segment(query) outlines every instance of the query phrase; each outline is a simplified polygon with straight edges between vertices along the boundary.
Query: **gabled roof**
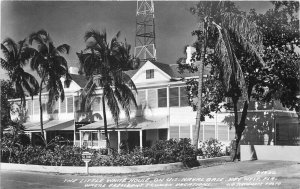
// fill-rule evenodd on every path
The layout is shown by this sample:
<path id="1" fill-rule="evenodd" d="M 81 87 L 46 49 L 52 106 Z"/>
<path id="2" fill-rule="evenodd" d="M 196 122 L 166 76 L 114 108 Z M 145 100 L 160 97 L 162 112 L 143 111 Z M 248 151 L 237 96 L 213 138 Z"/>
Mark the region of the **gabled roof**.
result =
<path id="1" fill-rule="evenodd" d="M 167 64 L 155 61 L 149 61 L 156 66 L 171 77 L 172 78 L 177 78 L 192 77 L 200 75 L 198 71 L 193 73 L 189 73 L 188 71 L 184 71 L 183 73 L 179 73 L 178 66 L 177 64 Z M 129 75 L 131 78 L 145 63 L 145 62 L 140 65 L 139 69 L 126 71 L 125 73 Z M 208 75 L 209 71 L 210 71 L 210 67 L 205 67 L 204 70 L 203 75 Z"/>
<path id="2" fill-rule="evenodd" d="M 181 78 L 198 76 L 199 74 L 199 72 L 190 73 L 187 71 L 182 72 L 184 73 L 179 73 L 178 70 L 178 65 L 176 64 L 167 64 L 155 61 L 150 62 L 160 69 L 172 78 L 174 79 L 177 78 Z M 84 75 L 70 74 L 74 82 L 77 83 L 83 89 L 87 82 L 87 80 Z M 125 73 L 131 77 L 133 77 L 135 74 L 146 62 L 142 63 L 138 69 L 125 71 Z M 208 75 L 210 68 L 211 67 L 205 67 L 203 75 Z"/>
<path id="3" fill-rule="evenodd" d="M 85 84 L 86 86 L 87 80 L 85 77 L 85 76 L 74 74 L 70 74 L 72 78 L 72 80 L 76 83 L 82 88 L 84 88 Z"/>

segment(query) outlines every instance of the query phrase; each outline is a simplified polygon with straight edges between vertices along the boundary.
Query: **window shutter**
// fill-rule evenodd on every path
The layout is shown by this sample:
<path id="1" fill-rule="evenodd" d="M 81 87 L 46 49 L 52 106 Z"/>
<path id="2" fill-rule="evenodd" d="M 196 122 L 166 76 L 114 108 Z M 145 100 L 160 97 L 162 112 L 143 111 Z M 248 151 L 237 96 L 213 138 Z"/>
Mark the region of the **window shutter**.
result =
<path id="1" fill-rule="evenodd" d="M 188 97 L 186 92 L 185 87 L 180 87 L 180 107 L 182 107 L 189 106 L 188 101 Z"/>
<path id="2" fill-rule="evenodd" d="M 144 109 L 144 108 L 146 105 L 146 91 L 144 90 L 140 91 L 138 91 L 137 99 L 137 103 L 138 107 L 139 110 Z"/>
<path id="3" fill-rule="evenodd" d="M 206 140 L 211 138 L 215 138 L 215 125 L 205 125 L 204 131 L 205 139 Z"/>
<path id="4" fill-rule="evenodd" d="M 73 104 L 73 97 L 68 97 L 67 100 L 67 111 L 68 113 L 72 113 L 74 111 Z"/>
<path id="5" fill-rule="evenodd" d="M 100 105 L 101 97 L 96 97 L 93 102 L 92 106 L 92 110 L 95 111 L 100 111 Z"/>
<path id="6" fill-rule="evenodd" d="M 39 114 L 40 110 L 39 109 L 39 101 L 38 100 L 34 100 L 34 114 Z"/>
<path id="7" fill-rule="evenodd" d="M 190 126 L 180 126 L 180 138 L 190 138 Z"/>
<path id="8" fill-rule="evenodd" d="M 149 108 L 157 108 L 157 94 L 156 94 L 157 92 L 156 91 L 158 90 L 154 89 L 149 89 L 148 92 L 148 104 Z"/>
<path id="9" fill-rule="evenodd" d="M 169 91 L 169 99 L 170 107 L 177 106 L 179 106 L 179 92 L 178 87 L 173 87 L 175 88 L 170 88 Z"/>
<path id="10" fill-rule="evenodd" d="M 228 139 L 228 129 L 229 129 L 227 125 L 219 125 L 218 123 L 218 139 L 222 141 L 227 141 Z"/>
<path id="11" fill-rule="evenodd" d="M 170 138 L 179 139 L 179 126 L 170 126 Z"/>
<path id="12" fill-rule="evenodd" d="M 60 101 L 60 113 L 66 113 L 66 100 L 62 101 Z"/>
<path id="13" fill-rule="evenodd" d="M 167 88 L 161 88 L 163 89 L 158 89 L 158 107 L 167 107 Z"/>
<path id="14" fill-rule="evenodd" d="M 30 100 L 28 101 L 27 102 L 27 113 L 28 115 L 32 115 L 32 101 Z"/>

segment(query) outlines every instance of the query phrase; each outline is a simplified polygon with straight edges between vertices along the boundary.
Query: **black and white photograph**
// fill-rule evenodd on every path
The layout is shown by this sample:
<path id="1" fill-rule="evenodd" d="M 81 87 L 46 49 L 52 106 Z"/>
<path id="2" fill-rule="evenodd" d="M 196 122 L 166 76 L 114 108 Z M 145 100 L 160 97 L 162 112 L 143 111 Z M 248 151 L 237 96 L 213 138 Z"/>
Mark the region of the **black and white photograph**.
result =
<path id="1" fill-rule="evenodd" d="M 0 98 L 1 136 L 0 189 L 80 189 L 91 188 L 132 189 L 136 188 L 155 189 L 300 189 L 300 48 L 299 1 L 227 1 L 219 0 L 207 1 L 129 0 L 61 1 L 33 0 L 29 1 L 1 0 L 1 5 Z"/>

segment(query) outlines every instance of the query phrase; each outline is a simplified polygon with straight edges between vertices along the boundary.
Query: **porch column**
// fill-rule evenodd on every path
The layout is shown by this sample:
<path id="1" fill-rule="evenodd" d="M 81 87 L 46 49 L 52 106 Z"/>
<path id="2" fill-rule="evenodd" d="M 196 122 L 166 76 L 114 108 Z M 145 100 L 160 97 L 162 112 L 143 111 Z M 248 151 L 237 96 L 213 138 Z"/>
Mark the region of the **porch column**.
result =
<path id="1" fill-rule="evenodd" d="M 46 143 L 47 141 L 47 137 L 45 129 L 44 131 L 44 136 Z"/>
<path id="2" fill-rule="evenodd" d="M 142 136 L 142 130 L 139 131 L 140 137 L 140 149 L 142 150 L 143 145 L 142 142 L 143 137 Z"/>
<path id="3" fill-rule="evenodd" d="M 81 149 L 82 145 L 82 131 L 80 129 L 79 133 L 80 145 L 79 145 Z"/>
<path id="4" fill-rule="evenodd" d="M 97 141 L 99 149 L 100 147 L 100 130 L 98 130 L 97 133 L 97 138 L 98 140 Z"/>
<path id="5" fill-rule="evenodd" d="M 28 134 L 28 135 L 30 139 L 30 144 L 34 144 L 32 142 L 32 132 L 27 132 L 24 134 Z"/>
<path id="6" fill-rule="evenodd" d="M 118 136 L 117 145 L 118 153 L 120 153 L 120 145 L 121 139 L 121 135 L 120 131 L 117 131 L 117 136 L 118 134 L 117 138 Z"/>
<path id="7" fill-rule="evenodd" d="M 171 139 L 170 138 L 170 109 L 169 96 L 170 96 L 169 92 L 170 88 L 170 83 L 167 87 L 167 106 L 168 112 L 167 119 L 168 131 L 167 140 Z"/>

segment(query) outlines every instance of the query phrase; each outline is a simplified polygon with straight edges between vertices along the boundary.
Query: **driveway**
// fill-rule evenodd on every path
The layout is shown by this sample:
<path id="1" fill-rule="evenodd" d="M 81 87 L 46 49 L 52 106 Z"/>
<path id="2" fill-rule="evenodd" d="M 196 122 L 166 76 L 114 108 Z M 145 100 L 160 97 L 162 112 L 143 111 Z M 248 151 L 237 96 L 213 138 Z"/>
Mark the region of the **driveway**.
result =
<path id="1" fill-rule="evenodd" d="M 116 175 L 77 175 L 63 174 L 65 175 L 30 172 L 16 172 L 1 170 L 1 189 L 17 189 L 30 188 L 34 189 L 49 188 L 53 189 L 68 188 L 150 188 L 167 188 L 171 189 L 176 188 L 235 188 L 276 188 L 281 189 L 283 188 L 300 189 L 300 165 L 295 162 L 269 161 L 247 161 L 243 162 L 230 162 L 225 164 L 209 167 L 199 167 L 191 169 L 185 169 L 175 172 L 140 173 L 138 174 Z"/>

